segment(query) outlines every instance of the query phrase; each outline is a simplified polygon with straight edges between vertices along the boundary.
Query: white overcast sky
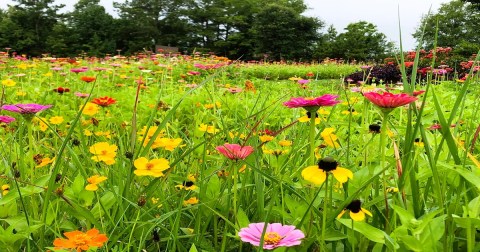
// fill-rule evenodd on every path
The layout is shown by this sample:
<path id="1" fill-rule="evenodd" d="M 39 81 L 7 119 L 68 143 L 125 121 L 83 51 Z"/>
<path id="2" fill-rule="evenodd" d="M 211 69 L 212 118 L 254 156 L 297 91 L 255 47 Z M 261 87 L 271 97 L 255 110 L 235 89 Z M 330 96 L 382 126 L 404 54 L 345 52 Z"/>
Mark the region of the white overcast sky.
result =
<path id="1" fill-rule="evenodd" d="M 441 4 L 449 2 L 449 0 L 303 0 L 310 8 L 306 13 L 307 16 L 314 16 L 319 18 L 325 22 L 327 26 L 333 25 L 340 34 L 346 26 L 350 23 L 361 21 L 366 21 L 375 24 L 380 32 L 382 32 L 386 35 L 388 40 L 398 43 L 399 39 L 398 16 L 398 11 L 400 14 L 400 20 L 402 32 L 402 38 L 404 50 L 413 49 L 415 46 L 415 41 L 411 35 L 419 25 L 422 15 L 427 14 L 430 8 L 434 11 L 438 10 Z M 76 2 L 76 0 L 57 0 L 57 3 L 67 4 L 65 10 L 71 10 Z M 114 13 L 112 0 L 101 0 L 101 4 L 106 7 L 109 12 Z M 6 9 L 7 4 L 13 4 L 13 0 L 0 0 L 0 8 Z M 115 0 L 119 3 L 123 0 Z"/>

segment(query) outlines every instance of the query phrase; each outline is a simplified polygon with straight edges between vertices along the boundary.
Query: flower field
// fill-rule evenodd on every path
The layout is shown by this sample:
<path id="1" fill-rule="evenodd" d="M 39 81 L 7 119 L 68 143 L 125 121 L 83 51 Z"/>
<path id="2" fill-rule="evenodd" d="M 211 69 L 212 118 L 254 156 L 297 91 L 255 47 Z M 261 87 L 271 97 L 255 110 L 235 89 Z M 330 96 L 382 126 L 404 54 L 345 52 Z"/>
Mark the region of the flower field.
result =
<path id="1" fill-rule="evenodd" d="M 472 63 L 468 77 L 460 81 L 435 80 L 434 70 L 419 84 L 409 82 L 405 73 L 402 85 L 347 85 L 342 78 L 361 69 L 360 66 L 334 63 L 316 64 L 244 63 L 210 55 L 140 55 L 133 57 L 58 59 L 46 57 L 32 60 L 3 53 L 0 59 L 0 78 L 2 89 L 0 120 L 1 149 L 0 154 L 0 251 L 260 251 L 265 250 L 286 251 L 478 251 L 480 247 L 480 170 L 478 137 L 480 133 L 478 59 Z"/>

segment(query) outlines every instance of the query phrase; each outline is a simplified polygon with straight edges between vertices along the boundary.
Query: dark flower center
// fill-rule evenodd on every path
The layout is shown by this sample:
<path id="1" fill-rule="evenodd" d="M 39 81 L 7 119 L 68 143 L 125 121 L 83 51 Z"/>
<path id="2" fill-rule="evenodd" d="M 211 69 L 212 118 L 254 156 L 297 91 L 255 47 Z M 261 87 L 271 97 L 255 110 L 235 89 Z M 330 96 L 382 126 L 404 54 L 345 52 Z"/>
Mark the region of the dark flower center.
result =
<path id="1" fill-rule="evenodd" d="M 194 182 L 190 181 L 184 181 L 182 185 L 186 187 L 190 187 L 194 185 Z"/>
<path id="2" fill-rule="evenodd" d="M 354 200 L 348 205 L 347 205 L 346 209 L 347 209 L 354 213 L 357 213 L 361 211 L 361 201 L 359 200 Z"/>
<path id="3" fill-rule="evenodd" d="M 331 157 L 326 157 L 322 159 L 318 162 L 318 166 L 320 170 L 321 168 L 323 171 L 328 172 L 336 169 L 338 165 L 338 163 L 336 160 Z"/>
<path id="4" fill-rule="evenodd" d="M 381 127 L 380 125 L 376 124 L 373 124 L 369 125 L 369 131 L 373 133 L 380 133 Z"/>

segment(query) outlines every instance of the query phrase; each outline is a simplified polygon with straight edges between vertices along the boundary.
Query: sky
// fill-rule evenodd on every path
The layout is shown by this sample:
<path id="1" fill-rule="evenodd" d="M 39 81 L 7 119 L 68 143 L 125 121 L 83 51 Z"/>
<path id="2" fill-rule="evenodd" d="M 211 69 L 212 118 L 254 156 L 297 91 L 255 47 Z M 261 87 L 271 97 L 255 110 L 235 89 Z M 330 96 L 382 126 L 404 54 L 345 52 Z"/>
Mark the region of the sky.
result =
<path id="1" fill-rule="evenodd" d="M 419 26 L 422 15 L 426 15 L 431 7 L 432 12 L 438 10 L 441 4 L 449 2 L 449 0 L 332 0 L 303 0 L 310 8 L 304 15 L 316 17 L 324 21 L 327 27 L 332 25 L 336 28 L 338 33 L 342 33 L 348 24 L 360 21 L 367 21 L 377 26 L 378 31 L 385 34 L 388 41 L 392 41 L 399 45 L 399 21 L 398 14 L 399 12 L 402 35 L 402 42 L 404 50 L 408 50 L 412 49 L 416 46 L 415 41 L 411 34 L 415 32 L 416 28 Z M 110 13 L 114 14 L 113 3 L 114 0 L 101 0 L 100 2 Z M 66 5 L 65 10 L 72 10 L 76 0 L 57 0 L 57 3 L 62 3 Z M 13 4 L 13 0 L 0 0 L 0 8 L 6 9 L 7 4 Z M 123 0 L 115 0 L 119 3 Z"/>
<path id="2" fill-rule="evenodd" d="M 367 21 L 377 26 L 378 31 L 384 33 L 389 41 L 393 41 L 399 47 L 399 15 L 402 37 L 402 45 L 405 50 L 415 49 L 416 43 L 412 35 L 420 24 L 421 17 L 429 12 L 430 7 L 434 13 L 438 10 L 441 4 L 451 2 L 448 0 L 336 0 L 332 1 L 328 0 L 303 0 L 310 8 L 305 15 L 316 17 L 324 21 L 327 27 L 333 25 L 336 29 L 338 33 L 344 32 L 344 28 L 350 23 L 361 21 Z"/>

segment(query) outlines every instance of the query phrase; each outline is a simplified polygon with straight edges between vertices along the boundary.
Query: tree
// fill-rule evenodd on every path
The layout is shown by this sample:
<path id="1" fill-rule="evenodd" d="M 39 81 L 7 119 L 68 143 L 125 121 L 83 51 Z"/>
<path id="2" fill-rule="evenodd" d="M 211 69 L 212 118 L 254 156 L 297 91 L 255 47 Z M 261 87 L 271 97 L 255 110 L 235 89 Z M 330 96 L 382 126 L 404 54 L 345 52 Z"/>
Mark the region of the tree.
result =
<path id="1" fill-rule="evenodd" d="M 383 59 L 390 48 L 393 47 L 392 43 L 388 43 L 384 34 L 378 31 L 376 26 L 365 21 L 361 21 L 356 23 L 352 23 L 347 26 L 344 33 L 339 34 L 335 41 L 335 45 L 338 51 L 341 52 L 341 57 L 348 60 L 359 60 L 363 61 L 372 60 L 379 60 Z"/>
<path id="2" fill-rule="evenodd" d="M 339 51 L 335 43 L 338 35 L 337 31 L 333 25 L 330 25 L 327 30 L 325 34 L 322 34 L 319 40 L 318 40 L 314 55 L 314 58 L 321 60 L 327 58 L 339 58 L 343 57 L 343 55 L 341 51 Z"/>
<path id="3" fill-rule="evenodd" d="M 118 10 L 120 17 L 118 21 L 118 31 L 119 39 L 118 44 L 121 49 L 131 52 L 139 51 L 145 49 L 153 49 L 155 45 L 160 44 L 174 46 L 183 46 L 188 43 L 188 39 L 186 39 L 189 34 L 188 27 L 188 23 L 182 13 L 185 9 L 187 5 L 187 0 L 129 0 L 123 3 L 114 2 L 114 5 Z"/>
<path id="4" fill-rule="evenodd" d="M 114 24 L 114 18 L 109 14 L 108 14 L 103 6 L 99 5 L 100 0 L 79 0 L 74 6 L 74 11 L 69 14 L 71 18 L 67 21 L 72 30 L 71 36 L 75 38 L 71 46 L 74 47 L 77 53 L 84 52 L 95 55 L 100 55 L 104 53 L 114 53 L 116 49 L 114 34 L 115 29 Z"/>
<path id="5" fill-rule="evenodd" d="M 8 33 L 9 42 L 13 49 L 30 55 L 37 56 L 48 51 L 49 49 L 46 43 L 52 33 L 53 27 L 57 24 L 58 20 L 61 16 L 57 12 L 65 5 L 53 5 L 54 0 L 15 0 L 17 4 L 9 8 L 7 12 L 8 20 L 3 20 L 2 23 L 8 30 L 2 32 Z"/>
<path id="6" fill-rule="evenodd" d="M 274 4 L 270 4 L 265 7 L 258 13 L 254 22 L 253 29 L 255 36 L 255 43 L 257 49 L 257 53 L 267 53 L 271 58 L 276 60 L 285 59 L 294 59 L 298 60 L 305 59 L 310 59 L 312 55 L 314 42 L 319 38 L 318 30 L 323 26 L 323 22 L 315 18 L 301 16 L 301 15 L 291 8 Z"/>
<path id="7" fill-rule="evenodd" d="M 446 47 L 452 47 L 454 51 L 460 53 L 464 56 L 469 56 L 473 53 L 476 53 L 480 48 L 480 38 L 478 35 L 478 31 L 480 28 L 480 12 L 475 10 L 471 4 L 460 1 L 453 1 L 448 3 L 442 4 L 438 12 L 432 15 L 423 17 L 420 25 L 413 35 L 419 44 L 427 49 L 432 49 L 435 41 L 435 35 L 438 29 L 437 46 Z M 425 32 L 422 31 L 425 26 Z M 423 41 L 421 39 L 423 34 Z"/>

